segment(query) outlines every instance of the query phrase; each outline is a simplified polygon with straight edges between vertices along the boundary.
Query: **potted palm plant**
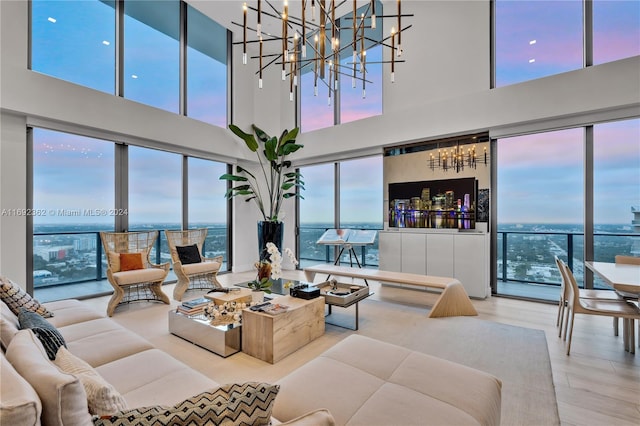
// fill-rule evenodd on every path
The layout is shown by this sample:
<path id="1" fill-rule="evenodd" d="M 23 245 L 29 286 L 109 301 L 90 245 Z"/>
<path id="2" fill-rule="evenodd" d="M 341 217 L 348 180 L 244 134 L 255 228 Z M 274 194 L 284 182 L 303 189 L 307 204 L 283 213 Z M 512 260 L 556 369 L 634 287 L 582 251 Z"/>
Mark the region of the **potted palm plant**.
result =
<path id="1" fill-rule="evenodd" d="M 229 128 L 233 133 L 244 141 L 248 149 L 256 154 L 260 168 L 260 173 L 254 174 L 237 164 L 234 173 L 223 174 L 220 179 L 230 181 L 232 185 L 225 194 L 226 198 L 231 198 L 237 196 L 244 196 L 246 202 L 254 201 L 264 219 L 258 223 L 258 238 L 260 261 L 264 260 L 268 255 L 266 249 L 266 242 L 273 242 L 280 250 L 282 246 L 283 224 L 280 220 L 280 212 L 284 200 L 298 197 L 302 199 L 300 192 L 304 187 L 301 174 L 291 169 L 293 163 L 286 157 L 304 147 L 296 142 L 296 138 L 299 132 L 299 127 L 289 131 L 285 129 L 279 137 L 269 135 L 253 124 L 250 133 L 245 132 L 235 125 L 231 124 Z"/>

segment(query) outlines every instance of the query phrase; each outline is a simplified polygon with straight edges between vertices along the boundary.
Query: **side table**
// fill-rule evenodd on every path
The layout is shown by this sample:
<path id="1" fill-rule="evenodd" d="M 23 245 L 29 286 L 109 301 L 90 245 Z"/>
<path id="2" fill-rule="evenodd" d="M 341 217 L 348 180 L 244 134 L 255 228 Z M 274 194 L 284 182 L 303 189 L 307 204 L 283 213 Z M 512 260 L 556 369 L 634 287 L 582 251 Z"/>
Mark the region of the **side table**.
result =
<path id="1" fill-rule="evenodd" d="M 241 345 L 241 325 L 237 323 L 215 326 L 210 324 L 210 320 L 202 314 L 189 316 L 170 310 L 168 316 L 169 328 L 169 332 L 190 342 L 217 354 L 223 357 L 227 357 L 240 351 Z"/>
<path id="2" fill-rule="evenodd" d="M 247 309 L 243 311 L 242 351 L 254 357 L 273 364 L 324 334 L 325 329 L 324 312 L 324 298 L 320 297 L 309 300 L 300 299 L 289 296 L 282 296 L 273 299 L 271 303 L 289 306 L 289 310 L 284 313 L 272 315 Z"/>

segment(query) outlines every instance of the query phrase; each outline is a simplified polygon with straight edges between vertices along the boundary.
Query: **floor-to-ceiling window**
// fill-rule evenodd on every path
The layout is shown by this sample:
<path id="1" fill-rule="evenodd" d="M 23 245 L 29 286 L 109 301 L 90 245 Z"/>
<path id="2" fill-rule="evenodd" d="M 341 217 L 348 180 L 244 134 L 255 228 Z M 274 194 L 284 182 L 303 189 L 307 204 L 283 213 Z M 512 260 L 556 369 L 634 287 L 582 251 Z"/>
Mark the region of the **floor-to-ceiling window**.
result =
<path id="1" fill-rule="evenodd" d="M 226 173 L 227 164 L 190 157 L 188 161 L 188 228 L 207 228 L 208 232 L 203 249 L 204 256 L 211 258 L 222 254 L 225 263 L 221 269 L 226 270 L 228 265 L 227 240 L 228 231 L 227 214 L 227 203 L 224 196 L 226 192 L 226 181 L 220 180 L 219 176 Z"/>
<path id="2" fill-rule="evenodd" d="M 227 123 L 227 30 L 192 7 L 187 6 L 187 77 L 187 116 L 221 127 L 226 127 Z"/>
<path id="3" fill-rule="evenodd" d="M 124 97 L 139 102 L 179 114 L 180 109 L 179 105 L 180 93 L 179 85 L 180 57 L 180 45 L 179 41 L 180 29 L 180 2 L 176 0 L 167 0 L 163 1 L 127 1 L 123 4 L 125 9 L 124 32 Z"/>
<path id="4" fill-rule="evenodd" d="M 69 1 L 31 0 L 31 69 L 51 76 L 115 95 L 115 1 Z"/>
<path id="5" fill-rule="evenodd" d="M 179 0 L 32 0 L 30 27 L 30 69 L 54 77 L 174 113 L 183 115 L 225 128 L 228 120 L 228 67 L 229 31 L 191 6 Z M 183 43 L 184 62 L 180 54 Z"/>
<path id="6" fill-rule="evenodd" d="M 595 261 L 615 262 L 615 254 L 640 256 L 640 119 L 633 119 L 593 125 L 593 183 L 594 209 L 593 213 L 594 239 L 593 257 Z M 596 276 L 595 286 L 600 287 L 604 285 Z"/>
<path id="7" fill-rule="evenodd" d="M 51 299 L 56 286 L 103 278 L 106 272 L 105 261 L 100 249 L 99 231 L 114 230 L 114 201 L 114 144 L 108 141 L 38 128 L 32 130 L 33 156 L 33 215 L 33 272 L 34 294 L 41 300 Z M 71 287 L 66 290 L 69 298 L 103 291 L 111 287 L 94 283 Z"/>
<path id="8" fill-rule="evenodd" d="M 326 229 L 335 228 L 335 165 L 331 163 L 301 167 L 300 172 L 303 177 L 305 190 L 301 193 L 304 198 L 299 203 L 299 218 L 300 228 L 298 248 L 301 267 L 305 267 L 305 262 L 315 263 L 325 261 L 331 258 L 332 254 L 328 247 L 317 245 L 316 242 Z"/>
<path id="9" fill-rule="evenodd" d="M 572 129 L 497 139 L 497 196 L 498 246 L 497 259 L 498 293 L 553 299 L 557 298 L 557 289 L 530 284 L 560 284 L 560 276 L 553 259 L 557 255 L 571 266 L 578 280 L 582 281 L 583 269 L 584 196 L 583 153 L 584 129 Z"/>
<path id="10" fill-rule="evenodd" d="M 497 293 L 556 301 L 561 280 L 553 259 L 556 255 L 569 264 L 580 286 L 591 286 L 591 282 L 584 269 L 585 253 L 597 261 L 613 262 L 617 254 L 640 256 L 640 227 L 637 220 L 640 215 L 640 118 L 596 124 L 591 126 L 498 139 L 497 186 L 498 225 L 497 234 Z M 591 178 L 593 183 L 592 193 L 593 211 L 585 209 Z M 593 282 L 594 287 L 607 287 L 597 278 Z M 585 235 L 593 232 L 593 244 L 587 242 Z M 584 223 L 592 223 L 594 229 L 585 229 Z"/>
<path id="11" fill-rule="evenodd" d="M 33 148 L 32 165 L 33 209 L 14 212 L 33 218 L 33 275 L 34 291 L 38 298 L 44 301 L 73 297 L 84 297 L 111 292 L 113 287 L 105 280 L 107 267 L 99 235 L 99 231 L 113 231 L 118 223 L 118 231 L 158 230 L 158 243 L 151 251 L 150 260 L 154 263 L 170 262 L 170 258 L 163 230 L 168 229 L 181 229 L 186 219 L 188 228 L 207 227 L 209 231 L 204 248 L 206 257 L 222 256 L 228 263 L 228 204 L 223 197 L 227 187 L 218 177 L 225 172 L 227 165 L 216 161 L 187 157 L 182 154 L 169 152 L 40 128 L 32 128 L 30 140 Z M 185 177 L 183 166 L 186 162 L 188 172 Z M 128 197 L 124 199 L 122 191 L 126 191 Z M 182 192 L 187 187 L 187 196 Z"/>
<path id="12" fill-rule="evenodd" d="M 128 202 L 129 224 L 129 230 L 160 230 L 158 239 L 151 254 L 151 262 L 156 263 L 170 262 L 170 255 L 163 229 L 182 229 L 182 156 L 178 154 L 134 146 L 130 146 L 128 150 L 129 178 L 129 197 Z M 158 243 L 160 248 L 158 252 Z"/>
<path id="13" fill-rule="evenodd" d="M 599 64 L 633 56 L 640 55 L 640 2 L 632 0 L 613 1 L 609 0 L 593 0 L 593 65 Z"/>
<path id="14" fill-rule="evenodd" d="M 340 195 L 339 226 L 341 228 L 382 230 L 383 224 L 383 173 L 382 156 L 374 156 L 355 160 L 343 161 L 339 163 L 340 171 L 339 187 Z M 379 262 L 378 238 L 371 246 L 354 246 L 361 264 L 377 266 Z M 347 261 L 349 255 L 344 252 L 342 261 Z"/>
<path id="15" fill-rule="evenodd" d="M 338 35 L 340 50 L 338 56 L 338 65 L 325 61 L 323 73 L 321 61 L 310 61 L 301 71 L 301 81 L 299 90 L 300 108 L 300 127 L 302 132 L 307 132 L 382 114 L 382 45 L 374 45 L 373 40 L 380 39 L 383 32 L 383 4 L 376 0 L 376 25 L 374 29 L 367 18 L 364 23 L 357 22 L 355 27 L 364 29 L 364 56 L 360 43 L 356 48 L 356 62 L 354 70 L 353 47 L 348 47 L 353 41 L 353 30 L 352 11 L 338 20 L 340 27 Z M 315 36 L 311 34 L 307 41 L 307 59 L 312 59 L 316 42 Z M 357 9 L 357 16 L 364 14 L 371 6 L 371 2 Z M 331 45 L 331 30 L 327 28 L 326 44 L 328 53 Z M 337 84 L 334 80 L 337 71 L 339 76 Z M 360 32 L 357 37 L 362 37 Z"/>
<path id="16" fill-rule="evenodd" d="M 543 1 L 533 0 L 495 0 L 494 16 L 495 66 L 495 88 L 612 61 L 635 56 L 640 54 L 640 1 L 595 0 L 591 1 L 581 0 Z"/>
<path id="17" fill-rule="evenodd" d="M 583 13 L 582 0 L 552 1 L 527 1 L 495 0 L 495 86 L 499 87 L 563 72 L 578 69 L 583 66 Z"/>
<path id="18" fill-rule="evenodd" d="M 357 229 L 382 229 L 383 224 L 382 167 L 382 156 L 372 156 L 358 159 L 302 167 L 300 171 L 304 177 L 305 189 L 302 193 L 304 199 L 299 202 L 299 221 L 300 225 L 299 244 L 301 266 L 319 262 L 334 262 L 337 253 L 335 246 L 315 244 L 321 235 L 328 229 L 338 228 Z M 376 238 L 374 245 L 354 247 L 360 263 L 369 266 L 378 266 L 378 242 Z M 349 252 L 345 250 L 341 261 L 349 262 Z M 340 194 L 336 203 L 336 194 Z"/>

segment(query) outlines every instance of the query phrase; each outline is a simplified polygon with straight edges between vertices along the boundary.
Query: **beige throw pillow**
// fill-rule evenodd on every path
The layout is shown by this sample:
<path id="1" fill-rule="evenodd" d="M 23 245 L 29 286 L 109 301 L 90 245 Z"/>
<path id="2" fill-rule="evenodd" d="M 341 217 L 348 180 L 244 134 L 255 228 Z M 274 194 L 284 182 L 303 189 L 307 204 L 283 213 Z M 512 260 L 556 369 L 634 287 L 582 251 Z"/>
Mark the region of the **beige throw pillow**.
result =
<path id="1" fill-rule="evenodd" d="M 97 415 L 110 415 L 123 410 L 127 409 L 126 401 L 112 385 L 104 380 L 90 365 L 83 360 L 70 353 L 65 347 L 61 347 L 58 351 L 54 362 L 63 372 L 74 375 L 79 379 L 83 386 L 87 395 L 89 413 Z"/>
<path id="2" fill-rule="evenodd" d="M 113 273 L 120 272 L 120 255 L 119 253 L 111 251 L 107 253 L 109 265 Z"/>

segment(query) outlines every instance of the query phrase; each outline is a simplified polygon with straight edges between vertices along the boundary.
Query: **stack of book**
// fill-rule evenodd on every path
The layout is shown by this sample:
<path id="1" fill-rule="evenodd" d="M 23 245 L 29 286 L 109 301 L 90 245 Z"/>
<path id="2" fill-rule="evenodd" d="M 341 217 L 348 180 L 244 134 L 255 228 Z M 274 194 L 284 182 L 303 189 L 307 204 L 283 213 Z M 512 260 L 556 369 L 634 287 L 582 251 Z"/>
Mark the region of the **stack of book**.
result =
<path id="1" fill-rule="evenodd" d="M 200 314 L 204 312 L 204 308 L 212 301 L 204 297 L 199 298 L 182 302 L 183 303 L 177 307 L 177 312 L 187 315 L 193 315 Z"/>

